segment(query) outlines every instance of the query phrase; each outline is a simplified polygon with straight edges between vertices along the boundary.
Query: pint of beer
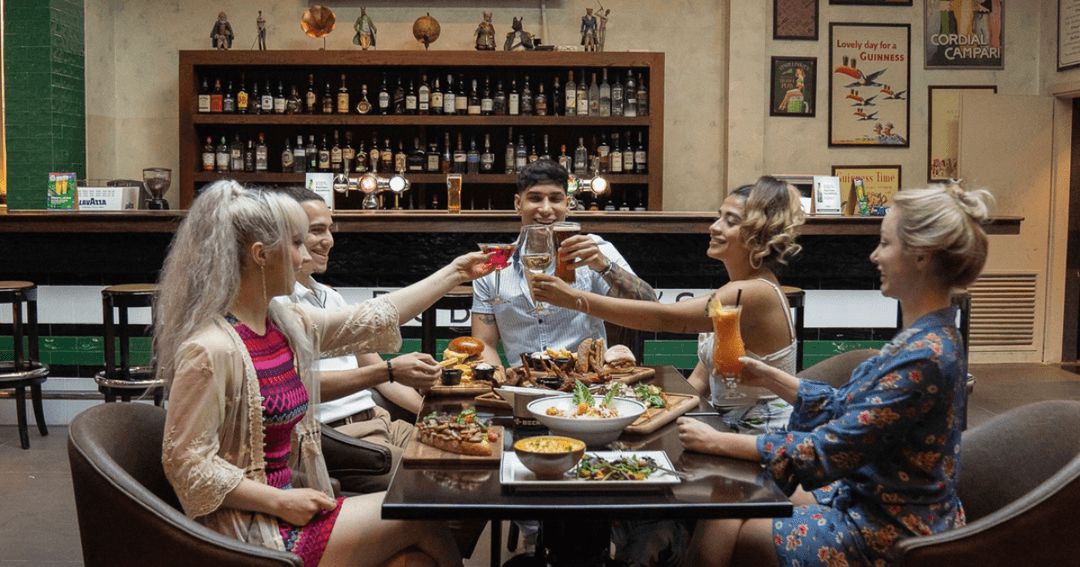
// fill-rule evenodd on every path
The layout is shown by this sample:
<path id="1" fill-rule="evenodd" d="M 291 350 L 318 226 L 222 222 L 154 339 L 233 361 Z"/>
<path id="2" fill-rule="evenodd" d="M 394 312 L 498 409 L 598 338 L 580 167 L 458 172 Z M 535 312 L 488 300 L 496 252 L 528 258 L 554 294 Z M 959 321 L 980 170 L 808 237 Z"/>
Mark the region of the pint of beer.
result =
<path id="1" fill-rule="evenodd" d="M 447 177 L 447 188 L 448 192 L 447 199 L 448 211 L 452 213 L 460 213 L 461 209 L 461 200 L 462 178 L 461 174 L 449 174 Z"/>
<path id="2" fill-rule="evenodd" d="M 581 229 L 580 224 L 571 222 L 557 222 L 552 225 L 552 235 L 557 250 L 561 247 L 562 241 L 575 235 L 580 234 Z M 561 255 L 557 255 L 556 260 L 555 275 L 567 283 L 575 283 L 576 279 L 576 270 L 570 269 L 568 265 L 570 259 L 564 260 Z"/>

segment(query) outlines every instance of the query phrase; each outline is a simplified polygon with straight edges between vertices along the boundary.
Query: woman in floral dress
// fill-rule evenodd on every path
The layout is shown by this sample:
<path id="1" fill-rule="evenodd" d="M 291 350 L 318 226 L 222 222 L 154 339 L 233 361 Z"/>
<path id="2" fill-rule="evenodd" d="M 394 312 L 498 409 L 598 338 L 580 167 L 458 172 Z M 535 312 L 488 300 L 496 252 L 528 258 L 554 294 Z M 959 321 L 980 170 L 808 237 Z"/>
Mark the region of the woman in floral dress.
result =
<path id="1" fill-rule="evenodd" d="M 956 310 L 950 306 L 950 290 L 973 283 L 985 263 L 988 241 L 980 224 L 986 217 L 990 195 L 986 190 L 967 191 L 955 184 L 900 192 L 882 223 L 880 242 L 870 257 L 880 270 L 882 294 L 899 300 L 905 327 L 879 353 L 856 369 L 847 385 L 835 389 L 819 382 L 804 381 L 748 358 L 742 359 L 750 373 L 743 373 L 743 382 L 768 388 L 795 406 L 787 431 L 753 437 L 718 432 L 696 421 L 680 419 L 680 437 L 688 449 L 764 462 L 765 470 L 796 504 L 792 518 L 699 521 L 691 547 L 695 565 L 771 565 L 849 567 L 882 567 L 898 563 L 894 545 L 901 539 L 937 533 L 965 524 L 964 512 L 957 494 L 963 409 L 966 403 L 966 372 L 962 342 L 955 325 Z"/>

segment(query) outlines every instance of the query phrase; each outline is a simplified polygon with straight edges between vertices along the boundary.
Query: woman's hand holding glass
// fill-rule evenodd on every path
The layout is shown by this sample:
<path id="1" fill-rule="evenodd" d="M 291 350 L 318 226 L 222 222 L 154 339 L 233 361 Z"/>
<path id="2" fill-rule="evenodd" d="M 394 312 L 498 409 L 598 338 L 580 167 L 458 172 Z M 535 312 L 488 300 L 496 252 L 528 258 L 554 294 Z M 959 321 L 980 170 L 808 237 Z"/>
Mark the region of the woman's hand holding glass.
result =
<path id="1" fill-rule="evenodd" d="M 494 270 L 494 266 L 490 263 L 492 253 L 474 252 L 459 256 L 450 263 L 450 266 L 456 273 L 460 283 L 469 282 L 486 275 Z"/>

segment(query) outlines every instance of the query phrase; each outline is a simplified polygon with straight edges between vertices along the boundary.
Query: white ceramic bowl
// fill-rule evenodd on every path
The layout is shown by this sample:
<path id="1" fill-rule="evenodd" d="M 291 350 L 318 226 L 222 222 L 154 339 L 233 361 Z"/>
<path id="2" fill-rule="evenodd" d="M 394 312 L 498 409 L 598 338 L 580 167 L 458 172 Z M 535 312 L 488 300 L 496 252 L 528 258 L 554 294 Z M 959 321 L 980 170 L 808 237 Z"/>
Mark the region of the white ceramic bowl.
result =
<path id="1" fill-rule="evenodd" d="M 616 440 L 624 429 L 646 411 L 646 406 L 640 401 L 615 397 L 610 405 L 618 411 L 619 417 L 604 418 L 564 417 L 547 415 L 548 408 L 554 407 L 565 412 L 577 410 L 571 394 L 541 398 L 530 402 L 527 407 L 534 417 L 550 430 L 553 435 L 564 436 L 582 440 L 589 446 L 603 446 Z M 604 396 L 593 396 L 597 404 L 602 402 Z"/>

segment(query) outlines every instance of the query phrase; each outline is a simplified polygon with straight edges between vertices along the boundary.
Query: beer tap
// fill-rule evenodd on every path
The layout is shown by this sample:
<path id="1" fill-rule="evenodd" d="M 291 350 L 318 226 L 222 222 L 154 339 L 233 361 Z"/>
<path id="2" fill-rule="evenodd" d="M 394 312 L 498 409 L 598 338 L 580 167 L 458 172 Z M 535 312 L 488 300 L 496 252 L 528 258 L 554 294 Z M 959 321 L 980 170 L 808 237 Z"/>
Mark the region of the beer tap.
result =
<path id="1" fill-rule="evenodd" d="M 335 178 L 333 187 L 336 192 L 343 193 L 352 190 L 359 190 L 365 194 L 362 204 L 363 209 L 377 209 L 379 205 L 378 194 L 389 192 L 394 195 L 395 203 L 394 209 L 400 209 L 399 202 L 400 196 L 410 189 L 411 184 L 401 172 L 389 177 L 381 177 L 373 173 L 367 173 L 359 176 L 347 176 L 340 174 Z M 342 178 L 346 178 L 344 183 Z"/>

